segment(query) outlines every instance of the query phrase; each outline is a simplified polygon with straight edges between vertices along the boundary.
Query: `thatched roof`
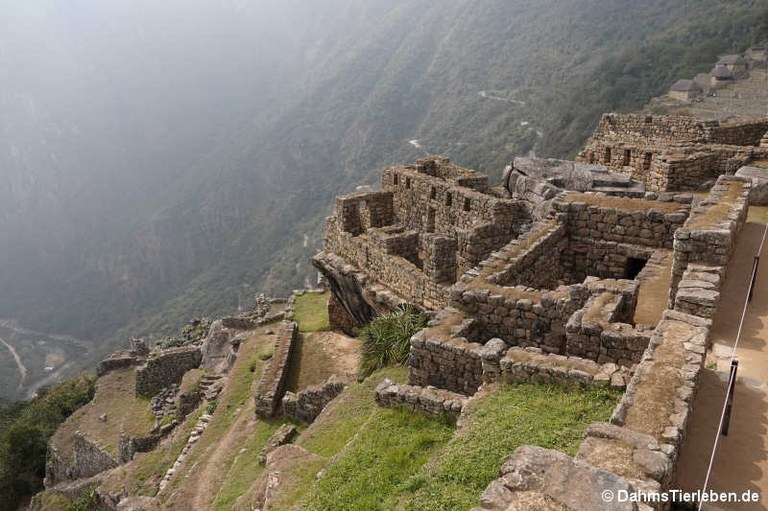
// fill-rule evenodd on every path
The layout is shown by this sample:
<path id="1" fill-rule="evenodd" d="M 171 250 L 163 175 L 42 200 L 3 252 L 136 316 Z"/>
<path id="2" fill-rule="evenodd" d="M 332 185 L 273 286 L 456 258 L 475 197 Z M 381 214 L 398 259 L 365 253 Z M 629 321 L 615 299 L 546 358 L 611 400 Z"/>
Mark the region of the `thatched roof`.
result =
<path id="1" fill-rule="evenodd" d="M 733 75 L 730 70 L 729 70 L 722 64 L 718 64 L 710 71 L 709 75 L 718 79 L 733 79 Z"/>
<path id="2" fill-rule="evenodd" d="M 674 83 L 670 89 L 671 91 L 690 92 L 703 92 L 702 88 L 699 84 L 692 80 L 680 79 Z"/>

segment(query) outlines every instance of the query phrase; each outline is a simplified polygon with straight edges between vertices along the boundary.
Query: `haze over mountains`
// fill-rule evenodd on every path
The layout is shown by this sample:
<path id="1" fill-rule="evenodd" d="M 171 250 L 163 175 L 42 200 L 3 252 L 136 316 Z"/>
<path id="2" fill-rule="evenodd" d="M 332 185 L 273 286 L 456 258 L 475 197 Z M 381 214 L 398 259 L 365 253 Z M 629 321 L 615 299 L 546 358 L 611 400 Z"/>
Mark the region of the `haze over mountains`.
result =
<path id="1" fill-rule="evenodd" d="M 307 258 L 319 249 L 322 222 L 334 194 L 376 181 L 380 166 L 414 159 L 426 152 L 446 155 L 460 164 L 496 175 L 515 155 L 563 156 L 576 153 L 603 111 L 637 109 L 676 80 L 708 69 L 719 53 L 745 48 L 768 35 L 768 11 L 762 2 L 589 0 L 540 2 L 517 0 L 316 0 L 114 2 L 3 1 L 0 34 L 0 314 L 30 329 L 92 341 L 88 357 L 48 340 L 18 335 L 10 340 L 28 361 L 62 351 L 56 365 L 72 358 L 97 358 L 134 335 L 161 335 L 191 317 L 233 311 L 259 291 L 277 294 L 315 280 Z M 17 372 L 8 353 L 0 347 L 0 372 Z"/>

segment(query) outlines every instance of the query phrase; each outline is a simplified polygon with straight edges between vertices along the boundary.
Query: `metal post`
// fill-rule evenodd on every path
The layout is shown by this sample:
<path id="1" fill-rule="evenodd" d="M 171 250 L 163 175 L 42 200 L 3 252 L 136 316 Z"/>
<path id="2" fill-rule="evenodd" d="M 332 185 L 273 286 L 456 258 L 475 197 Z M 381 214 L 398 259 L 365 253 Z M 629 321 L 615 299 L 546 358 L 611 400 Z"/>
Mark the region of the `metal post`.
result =
<path id="1" fill-rule="evenodd" d="M 728 433 L 732 406 L 738 366 L 738 360 L 734 358 L 731 363 L 727 397 L 726 409 L 722 426 L 721 434 L 727 437 Z"/>
<path id="2" fill-rule="evenodd" d="M 752 273 L 751 274 L 750 289 L 749 287 L 748 301 L 752 300 L 754 289 L 756 281 L 756 278 L 758 267 L 760 255 L 754 256 Z"/>

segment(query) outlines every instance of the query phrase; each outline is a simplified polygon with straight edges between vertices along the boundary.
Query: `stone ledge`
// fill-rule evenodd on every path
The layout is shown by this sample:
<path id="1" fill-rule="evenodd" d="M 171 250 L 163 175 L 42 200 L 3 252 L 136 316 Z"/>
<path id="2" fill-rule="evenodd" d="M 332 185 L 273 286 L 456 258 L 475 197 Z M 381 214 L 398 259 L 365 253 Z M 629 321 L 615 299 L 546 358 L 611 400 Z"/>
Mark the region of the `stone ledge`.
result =
<path id="1" fill-rule="evenodd" d="M 412 411 L 417 411 L 435 417 L 447 417 L 454 421 L 457 420 L 468 400 L 466 396 L 449 391 L 432 387 L 423 387 L 411 385 L 398 385 L 386 378 L 375 388 L 375 401 L 380 406 L 388 408 L 402 408 Z"/>
<path id="2" fill-rule="evenodd" d="M 501 370 L 501 379 L 508 382 L 563 385 L 567 386 L 572 385 L 585 387 L 590 385 L 603 386 L 609 386 L 613 388 L 624 389 L 630 376 L 629 370 L 612 363 L 600 364 L 587 359 L 542 353 L 539 349 L 514 347 L 508 350 L 500 362 Z"/>

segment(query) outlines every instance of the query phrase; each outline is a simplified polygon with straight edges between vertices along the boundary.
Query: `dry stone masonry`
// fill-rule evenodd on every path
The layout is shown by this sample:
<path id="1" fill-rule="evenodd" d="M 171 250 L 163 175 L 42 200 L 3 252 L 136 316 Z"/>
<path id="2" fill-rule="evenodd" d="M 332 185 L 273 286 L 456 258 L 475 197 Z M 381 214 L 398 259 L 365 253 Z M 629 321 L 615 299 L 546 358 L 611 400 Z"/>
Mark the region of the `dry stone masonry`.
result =
<path id="1" fill-rule="evenodd" d="M 164 350 L 148 358 L 145 365 L 137 369 L 135 389 L 136 395 L 149 397 L 153 396 L 163 389 L 171 385 L 180 383 L 183 376 L 189 370 L 200 366 L 202 355 L 201 348 L 195 345 Z"/>
<path id="2" fill-rule="evenodd" d="M 768 150 L 760 145 L 768 130 L 768 120 L 728 123 L 669 116 L 605 114 L 578 163 L 555 160 L 518 159 L 506 169 L 502 187 L 490 188 L 486 178 L 436 157 L 420 160 L 414 165 L 384 170 L 380 192 L 364 192 L 340 197 L 327 223 L 325 250 L 313 260 L 329 282 L 333 295 L 328 308 L 335 323 L 351 331 L 403 301 L 435 312 L 427 327 L 412 337 L 407 385 L 383 381 L 374 392 L 380 406 L 401 407 L 430 415 L 457 417 L 467 400 L 482 387 L 501 382 L 626 389 L 609 422 L 591 425 L 576 457 L 524 445 L 512 455 L 481 498 L 482 509 L 546 509 L 563 506 L 579 509 L 618 509 L 600 501 L 600 491 L 624 489 L 666 490 L 673 479 L 707 346 L 711 320 L 718 311 L 720 289 L 750 202 L 763 200 L 752 190 L 768 181 L 759 175 L 729 176 L 753 158 L 768 158 Z M 712 188 L 704 198 L 683 191 Z M 291 410 L 298 398 L 288 394 L 283 406 Z M 634 322 L 642 303 L 644 324 Z M 651 509 L 630 503 L 626 509 Z"/>
<path id="3" fill-rule="evenodd" d="M 714 120 L 699 120 L 692 117 L 605 113 L 588 143 L 582 157 L 585 162 L 603 164 L 613 171 L 624 174 L 645 183 L 648 190 L 659 191 L 670 191 L 700 188 L 705 183 L 713 181 L 722 174 L 733 174 L 752 159 L 768 158 L 768 148 L 761 146 L 761 141 L 768 130 L 768 119 L 724 123 Z"/>
<path id="4" fill-rule="evenodd" d="M 255 412 L 258 417 L 265 418 L 273 417 L 278 414 L 285 389 L 290 364 L 298 334 L 298 324 L 292 321 L 283 321 L 277 334 L 274 346 L 273 356 L 260 379 L 255 397 Z"/>

